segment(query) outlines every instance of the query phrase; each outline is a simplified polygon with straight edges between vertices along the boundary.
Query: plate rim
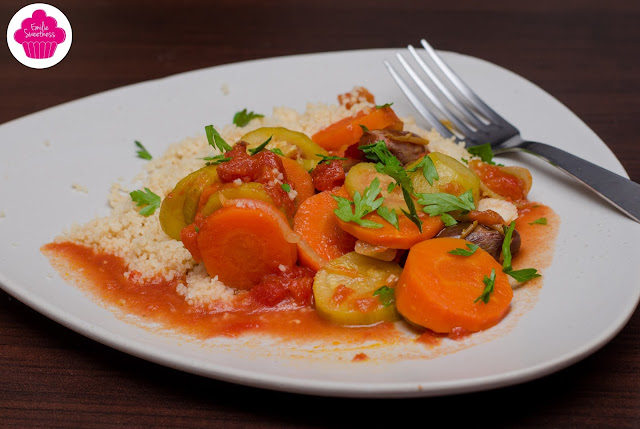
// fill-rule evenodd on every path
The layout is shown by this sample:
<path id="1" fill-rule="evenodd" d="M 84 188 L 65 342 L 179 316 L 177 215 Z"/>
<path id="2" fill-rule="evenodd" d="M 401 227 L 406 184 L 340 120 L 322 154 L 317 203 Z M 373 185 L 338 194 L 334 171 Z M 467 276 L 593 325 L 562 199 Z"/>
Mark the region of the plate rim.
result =
<path id="1" fill-rule="evenodd" d="M 313 380 L 313 388 L 309 389 L 307 380 L 285 378 L 280 375 L 263 374 L 259 377 L 248 371 L 234 369 L 229 373 L 229 368 L 214 364 L 218 369 L 214 375 L 195 364 L 175 365 L 180 359 L 170 362 L 170 356 L 180 356 L 172 352 L 162 351 L 161 356 L 145 352 L 143 345 L 129 346 L 130 340 L 125 336 L 113 333 L 99 326 L 92 326 L 78 317 L 64 313 L 61 309 L 48 303 L 44 298 L 33 294 L 18 282 L 0 272 L 0 288 L 35 311 L 77 333 L 107 346 L 128 354 L 175 369 L 223 381 L 272 390 L 278 390 L 303 394 L 339 397 L 413 397 L 440 396 L 491 389 L 525 382 L 563 369 L 595 352 L 605 345 L 623 329 L 633 315 L 640 302 L 640 287 L 637 292 L 635 302 L 629 302 L 626 311 L 613 322 L 614 329 L 609 329 L 590 343 L 586 343 L 579 349 L 561 355 L 552 360 L 522 369 L 489 376 L 450 381 L 430 382 L 431 388 L 422 391 L 420 382 L 386 383 L 362 383 Z M 84 102 L 92 98 L 146 84 L 156 84 L 169 79 L 182 78 L 190 74 L 210 71 L 216 69 L 237 66 L 251 66 L 260 62 L 287 59 L 300 60 L 311 56 L 345 54 L 364 52 L 392 53 L 398 50 L 394 48 L 380 49 L 363 49 L 288 55 L 248 60 L 187 71 L 155 79 L 138 82 L 92 94 L 35 112 L 0 124 L 0 128 L 16 122 L 30 120 L 33 116 L 46 114 L 50 111 L 67 105 Z M 439 51 L 445 55 L 457 55 L 475 61 L 481 61 L 519 78 L 551 97 L 593 134 L 619 166 L 619 170 L 628 177 L 626 170 L 610 148 L 579 117 L 553 96 L 529 80 L 501 66 L 480 58 L 454 52 Z M 362 390 L 373 387 L 374 392 Z M 94 302 L 87 296 L 87 300 Z"/>

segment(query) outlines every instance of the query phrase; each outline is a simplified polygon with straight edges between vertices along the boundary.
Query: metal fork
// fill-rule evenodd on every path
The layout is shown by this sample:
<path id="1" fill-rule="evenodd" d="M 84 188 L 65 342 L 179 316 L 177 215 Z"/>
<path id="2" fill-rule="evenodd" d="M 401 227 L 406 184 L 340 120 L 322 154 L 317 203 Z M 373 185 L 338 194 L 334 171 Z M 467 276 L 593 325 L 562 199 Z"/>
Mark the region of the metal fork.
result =
<path id="1" fill-rule="evenodd" d="M 548 144 L 524 140 L 520 135 L 519 130 L 494 111 L 473 92 L 443 61 L 425 40 L 420 41 L 427 56 L 436 67 L 431 69 L 412 46 L 408 47 L 409 52 L 431 84 L 430 87 L 409 64 L 400 53 L 396 54 L 398 61 L 431 104 L 431 109 L 424 104 L 388 60 L 383 61 L 393 78 L 407 97 L 423 118 L 444 137 L 455 137 L 456 140 L 465 142 L 467 146 L 474 146 L 490 143 L 494 154 L 512 151 L 522 151 L 537 155 L 575 178 L 635 221 L 640 223 L 640 184 L 634 182 L 599 166 Z M 446 127 L 439 118 L 450 121 Z"/>

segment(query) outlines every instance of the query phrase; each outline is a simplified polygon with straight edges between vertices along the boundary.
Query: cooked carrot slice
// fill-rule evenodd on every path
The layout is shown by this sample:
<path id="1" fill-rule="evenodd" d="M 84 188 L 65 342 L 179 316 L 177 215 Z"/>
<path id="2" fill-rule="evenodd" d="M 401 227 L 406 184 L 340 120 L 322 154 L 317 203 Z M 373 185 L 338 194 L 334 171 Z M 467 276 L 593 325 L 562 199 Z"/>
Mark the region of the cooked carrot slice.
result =
<path id="1" fill-rule="evenodd" d="M 457 249 L 466 249 L 467 241 L 459 238 L 436 238 L 419 243 L 412 247 L 395 290 L 397 310 L 409 321 L 438 333 L 449 333 L 455 328 L 461 328 L 469 332 L 474 332 L 486 329 L 498 323 L 508 312 L 513 293 L 506 274 L 502 273 L 502 266 L 490 255 L 479 247 L 471 256 L 454 255 L 447 252 Z M 496 272 L 492 292 L 488 295 L 488 299 L 479 299 L 486 289 L 485 278 L 491 278 L 492 269 Z"/>
<path id="2" fill-rule="evenodd" d="M 311 254 L 299 246 L 299 257 L 302 264 L 317 271 L 329 261 L 354 250 L 356 239 L 337 226 L 337 218 L 333 212 L 337 207 L 337 202 L 333 199 L 332 194 L 346 197 L 347 195 L 343 188 L 336 191 L 324 191 L 313 196 L 304 201 L 299 208 L 294 218 L 294 229 L 311 248 L 315 251 Z"/>
<path id="3" fill-rule="evenodd" d="M 265 275 L 279 272 L 282 267 L 292 267 L 296 262 L 297 250 L 285 217 L 280 211 L 266 203 L 255 202 L 251 200 L 234 200 L 238 203 L 220 208 L 202 222 L 197 238 L 198 248 L 209 276 L 216 277 L 228 286 L 240 289 L 249 289 L 259 283 Z"/>
<path id="4" fill-rule="evenodd" d="M 397 229 L 375 212 L 366 215 L 362 218 L 382 225 L 382 228 L 367 228 L 353 222 L 345 222 L 334 215 L 337 223 L 340 228 L 358 239 L 374 245 L 380 246 L 393 249 L 408 249 L 417 243 L 434 237 L 438 232 L 444 228 L 444 223 L 441 221 L 440 216 L 430 216 L 420 213 L 419 216 L 422 221 L 422 232 L 420 232 L 417 226 L 407 217 L 403 214 L 398 214 L 398 221 L 399 229 Z"/>
<path id="5" fill-rule="evenodd" d="M 292 183 L 293 187 L 297 193 L 296 202 L 298 206 L 304 201 L 315 194 L 315 190 L 312 178 L 311 176 L 298 161 L 285 157 L 280 157 L 284 167 L 288 181 Z"/>
<path id="6" fill-rule="evenodd" d="M 362 126 L 372 130 L 388 128 L 392 128 L 398 130 L 402 130 L 403 124 L 389 105 L 385 107 L 366 109 L 359 112 L 355 115 L 336 122 L 321 130 L 312 136 L 313 141 L 325 149 L 331 151 L 344 151 L 348 147 L 359 142 L 360 138 L 363 133 Z"/>

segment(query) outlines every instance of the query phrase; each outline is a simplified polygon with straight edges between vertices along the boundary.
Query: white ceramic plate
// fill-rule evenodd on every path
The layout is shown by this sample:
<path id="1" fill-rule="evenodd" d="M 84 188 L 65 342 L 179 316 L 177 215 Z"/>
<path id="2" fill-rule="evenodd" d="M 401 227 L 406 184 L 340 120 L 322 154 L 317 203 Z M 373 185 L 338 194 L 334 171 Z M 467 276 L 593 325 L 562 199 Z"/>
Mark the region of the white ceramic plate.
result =
<path id="1" fill-rule="evenodd" d="M 358 85 L 367 86 L 381 103 L 394 101 L 394 109 L 404 116 L 414 113 L 381 64 L 384 58 L 393 58 L 394 50 L 366 50 L 266 59 L 211 68 L 117 89 L 52 108 L 0 126 L 0 286 L 10 294 L 50 318 L 90 338 L 136 356 L 185 371 L 232 382 L 271 389 L 321 395 L 364 397 L 401 397 L 439 395 L 480 390 L 526 381 L 563 368 L 597 350 L 617 334 L 632 314 L 640 296 L 640 266 L 637 261 L 640 226 L 590 194 L 561 173 L 530 155 L 512 155 L 507 162 L 529 166 L 535 178 L 531 198 L 552 206 L 562 219 L 553 265 L 544 271 L 544 286 L 534 308 L 516 321 L 507 335 L 436 359 L 353 362 L 338 359 L 290 358 L 285 345 L 230 340 L 199 343 L 149 331 L 118 318 L 59 277 L 38 249 L 73 223 L 108 214 L 106 199 L 110 184 L 120 178 L 133 179 L 145 162 L 134 157 L 133 140 L 141 140 L 151 153 L 160 154 L 169 144 L 202 133 L 204 124 L 224 125 L 242 108 L 269 113 L 274 106 L 289 106 L 302 111 L 308 101 L 334 103 L 336 95 Z M 518 126 L 526 138 L 556 145 L 621 174 L 626 173 L 609 149 L 585 124 L 550 95 L 519 76 L 483 60 L 452 53 L 442 53 L 451 66 L 497 110 Z M 74 183 L 87 188 L 88 194 L 73 189 Z"/>

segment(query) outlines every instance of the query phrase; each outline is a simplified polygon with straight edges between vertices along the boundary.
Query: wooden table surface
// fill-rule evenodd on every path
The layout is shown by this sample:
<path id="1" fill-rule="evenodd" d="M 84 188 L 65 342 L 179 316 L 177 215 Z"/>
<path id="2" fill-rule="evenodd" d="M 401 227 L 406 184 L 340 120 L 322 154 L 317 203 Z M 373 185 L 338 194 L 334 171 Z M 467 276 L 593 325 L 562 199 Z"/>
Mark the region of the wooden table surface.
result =
<path id="1" fill-rule="evenodd" d="M 245 60 L 293 54 L 368 48 L 402 47 L 425 36 L 435 47 L 483 58 L 511 70 L 542 87 L 570 108 L 608 144 L 634 181 L 640 181 L 640 142 L 638 138 L 640 107 L 640 4 L 637 0 L 442 1 L 378 1 L 319 0 L 270 2 L 252 0 L 196 1 L 49 1 L 65 13 L 73 27 L 73 47 L 62 63 L 45 70 L 30 70 L 13 59 L 5 45 L 0 54 L 0 123 L 71 100 L 116 87 L 194 69 Z M 105 347 L 61 326 L 0 291 L 0 426 L 86 427 L 137 426 L 190 427 L 379 427 L 410 423 L 426 427 L 441 418 L 455 426 L 560 427 L 640 427 L 640 315 L 638 310 L 624 329 L 609 344 L 577 364 L 541 379 L 492 391 L 438 398 L 387 400 L 338 399 L 273 392 L 219 382 L 162 367 Z M 7 25 L 12 15 L 28 2 L 7 0 L 0 3 L 0 24 Z"/>

